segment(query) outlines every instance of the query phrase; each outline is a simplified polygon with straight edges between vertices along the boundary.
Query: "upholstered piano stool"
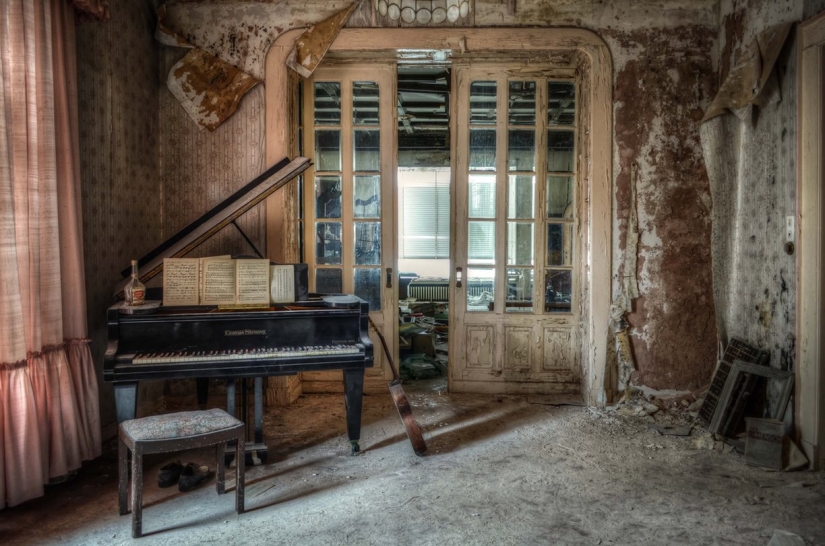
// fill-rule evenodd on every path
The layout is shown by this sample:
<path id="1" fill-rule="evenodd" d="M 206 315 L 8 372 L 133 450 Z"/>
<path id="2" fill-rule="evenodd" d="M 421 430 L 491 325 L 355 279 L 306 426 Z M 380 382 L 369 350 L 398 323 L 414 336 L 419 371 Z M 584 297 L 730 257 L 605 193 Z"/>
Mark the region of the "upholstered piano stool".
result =
<path id="1" fill-rule="evenodd" d="M 225 470 L 225 444 L 234 439 L 237 443 L 235 458 L 236 470 L 235 506 L 238 515 L 244 512 L 244 476 L 245 456 L 244 423 L 220 409 L 184 412 L 153 416 L 125 421 L 119 427 L 118 467 L 119 479 L 119 515 L 127 514 L 128 448 L 132 453 L 132 484 L 131 495 L 132 517 L 132 538 L 139 538 L 142 534 L 143 455 L 212 446 L 216 446 L 216 487 L 218 495 L 225 492 L 224 478 Z"/>

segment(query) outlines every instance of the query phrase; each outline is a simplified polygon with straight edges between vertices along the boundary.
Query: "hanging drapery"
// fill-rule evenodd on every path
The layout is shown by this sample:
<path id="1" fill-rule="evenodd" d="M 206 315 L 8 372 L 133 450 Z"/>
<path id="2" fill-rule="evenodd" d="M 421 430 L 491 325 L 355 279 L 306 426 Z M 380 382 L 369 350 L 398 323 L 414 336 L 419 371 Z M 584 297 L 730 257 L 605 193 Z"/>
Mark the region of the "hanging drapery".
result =
<path id="1" fill-rule="evenodd" d="M 67 0 L 6 0 L 0 4 L 0 85 L 0 313 L 0 510 L 43 494 L 44 484 L 79 467 L 82 461 L 100 455 L 100 432 L 97 383 L 87 336 L 81 222 L 74 27 L 75 10 Z M 92 2 L 99 7 L 106 2 Z"/>

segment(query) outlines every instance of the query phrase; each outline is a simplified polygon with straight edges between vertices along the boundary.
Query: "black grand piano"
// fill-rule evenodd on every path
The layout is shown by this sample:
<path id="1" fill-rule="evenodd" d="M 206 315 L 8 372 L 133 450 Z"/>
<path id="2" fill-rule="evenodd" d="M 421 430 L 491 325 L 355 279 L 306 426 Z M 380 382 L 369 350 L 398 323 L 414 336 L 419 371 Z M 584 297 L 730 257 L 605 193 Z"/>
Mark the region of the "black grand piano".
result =
<path id="1" fill-rule="evenodd" d="M 265 310 L 227 311 L 208 306 L 159 308 L 153 313 L 134 313 L 121 301 L 108 309 L 108 345 L 104 359 L 104 380 L 113 382 L 118 423 L 135 417 L 139 381 L 184 378 L 198 378 L 199 402 L 204 403 L 208 378 L 227 379 L 227 411 L 235 415 L 235 379 L 244 378 L 241 386 L 246 387 L 246 378 L 254 378 L 254 441 L 247 444 L 248 453 L 254 451 L 263 462 L 267 459 L 262 434 L 262 377 L 294 374 L 301 371 L 343 370 L 348 434 L 353 454 L 359 450 L 362 399 L 365 368 L 373 366 L 373 347 L 368 335 L 369 305 L 359 298 L 349 295 L 329 295 L 287 304 L 277 304 Z M 138 261 L 142 282 L 162 271 L 163 258 L 181 256 L 230 223 L 234 224 L 235 219 L 308 167 L 309 159 L 299 158 L 293 161 L 283 160 Z M 116 287 L 116 295 L 125 287 L 125 280 Z"/>

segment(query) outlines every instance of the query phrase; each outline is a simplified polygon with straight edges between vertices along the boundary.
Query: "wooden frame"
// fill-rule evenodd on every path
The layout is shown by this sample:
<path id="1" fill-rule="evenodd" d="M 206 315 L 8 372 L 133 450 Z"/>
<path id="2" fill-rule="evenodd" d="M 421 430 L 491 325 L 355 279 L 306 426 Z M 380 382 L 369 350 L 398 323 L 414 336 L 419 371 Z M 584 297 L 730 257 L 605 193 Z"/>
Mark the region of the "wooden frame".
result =
<path id="1" fill-rule="evenodd" d="M 575 28 L 468 28 L 464 29 L 416 28 L 344 28 L 329 50 L 328 55 L 350 54 L 365 57 L 397 58 L 400 49 L 446 51 L 452 58 L 489 59 L 530 56 L 543 59 L 556 55 L 582 53 L 587 59 L 587 85 L 588 121 L 580 127 L 590 135 L 590 146 L 579 151 L 587 168 L 579 174 L 589 182 L 588 196 L 582 196 L 582 201 L 588 203 L 588 224 L 583 235 L 585 258 L 588 267 L 585 280 L 587 317 L 583 319 L 583 338 L 580 345 L 583 358 L 583 389 L 585 401 L 590 405 L 603 406 L 607 403 L 607 363 L 609 308 L 611 300 L 612 216 L 612 161 L 613 139 L 612 63 L 606 43 L 592 31 Z M 266 157 L 269 162 L 290 152 L 289 102 L 289 70 L 284 63 L 301 31 L 297 29 L 282 34 L 271 47 L 266 61 L 266 122 L 267 130 Z M 267 256 L 277 260 L 286 252 L 285 247 L 296 238 L 287 231 L 286 210 L 295 203 L 289 203 L 285 191 L 267 199 Z"/>
<path id="2" fill-rule="evenodd" d="M 797 108 L 798 124 L 797 241 L 798 245 L 797 268 L 797 337 L 795 407 L 795 435 L 813 468 L 823 468 L 825 464 L 825 354 L 823 344 L 825 337 L 825 325 L 823 304 L 825 255 L 825 240 L 823 236 L 825 165 L 822 160 L 825 137 L 823 130 L 825 118 L 825 12 L 801 24 L 798 33 L 798 69 Z"/>

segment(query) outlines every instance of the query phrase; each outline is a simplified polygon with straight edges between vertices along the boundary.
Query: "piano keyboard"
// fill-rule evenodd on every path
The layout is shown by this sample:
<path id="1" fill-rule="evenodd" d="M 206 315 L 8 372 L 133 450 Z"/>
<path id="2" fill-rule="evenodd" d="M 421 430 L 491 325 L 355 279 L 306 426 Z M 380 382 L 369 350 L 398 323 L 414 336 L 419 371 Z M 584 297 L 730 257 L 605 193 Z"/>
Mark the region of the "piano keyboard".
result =
<path id="1" fill-rule="evenodd" d="M 258 360 L 278 358 L 287 358 L 338 355 L 360 354 L 364 350 L 358 345 L 334 345 L 330 346 L 285 347 L 273 348 L 260 348 L 240 350 L 212 351 L 179 351 L 160 353 L 137 353 L 131 362 L 137 364 L 186 362 L 204 362 L 234 360 Z"/>

